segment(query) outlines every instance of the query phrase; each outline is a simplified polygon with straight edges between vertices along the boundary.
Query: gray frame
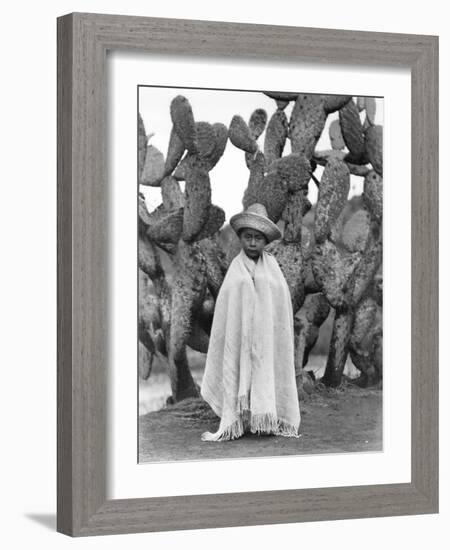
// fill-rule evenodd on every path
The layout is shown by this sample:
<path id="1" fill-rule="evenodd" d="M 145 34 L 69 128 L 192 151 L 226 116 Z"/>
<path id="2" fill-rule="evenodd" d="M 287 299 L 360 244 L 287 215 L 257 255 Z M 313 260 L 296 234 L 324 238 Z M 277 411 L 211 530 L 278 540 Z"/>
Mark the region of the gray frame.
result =
<path id="1" fill-rule="evenodd" d="M 73 536 L 188 529 L 433 513 L 438 512 L 438 37 L 432 36 L 394 34 L 233 23 L 75 13 L 58 18 L 58 429 L 57 530 Z M 108 306 L 107 302 L 108 206 L 105 135 L 106 119 L 106 51 L 132 49 L 141 52 L 257 58 L 262 59 L 410 67 L 412 78 L 412 393 L 412 483 L 137 499 L 111 500 L 106 499 L 106 394 Z"/>

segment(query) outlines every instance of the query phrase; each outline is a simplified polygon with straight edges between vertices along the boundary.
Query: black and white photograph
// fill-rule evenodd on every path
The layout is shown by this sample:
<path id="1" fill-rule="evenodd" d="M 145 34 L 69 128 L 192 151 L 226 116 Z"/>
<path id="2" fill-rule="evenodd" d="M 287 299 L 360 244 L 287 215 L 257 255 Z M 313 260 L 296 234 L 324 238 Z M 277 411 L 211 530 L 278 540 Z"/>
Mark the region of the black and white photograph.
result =
<path id="1" fill-rule="evenodd" d="M 138 175 L 138 319 L 139 463 L 152 462 L 264 457 L 332 453 L 383 451 L 382 253 L 383 247 L 383 98 L 288 92 L 179 88 L 143 85 L 138 87 L 137 139 Z"/>
<path id="2" fill-rule="evenodd" d="M 448 547 L 450 459 L 450 400 L 445 398 L 450 370 L 442 366 L 450 324 L 445 305 L 450 302 L 450 250 L 445 235 L 450 234 L 450 188 L 443 158 L 449 150 L 450 34 L 445 2 L 407 5 L 384 0 L 367 6 L 358 1 L 284 4 L 168 0 L 164 2 L 60 0 L 52 3 L 9 2 L 4 10 L 1 102 L 3 147 L 2 237 L 3 391 L 2 539 L 6 549 L 37 547 L 47 550 L 127 549 L 240 550 L 271 550 L 285 544 L 321 550 L 388 550 L 396 540 L 408 550 Z"/>

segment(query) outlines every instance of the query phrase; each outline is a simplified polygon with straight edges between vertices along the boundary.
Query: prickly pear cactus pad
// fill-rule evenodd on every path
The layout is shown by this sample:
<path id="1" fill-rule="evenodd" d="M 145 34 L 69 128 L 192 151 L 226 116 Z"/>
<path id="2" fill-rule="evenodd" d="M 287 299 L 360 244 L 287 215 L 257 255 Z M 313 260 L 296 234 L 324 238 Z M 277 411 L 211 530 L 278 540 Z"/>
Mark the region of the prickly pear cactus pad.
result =
<path id="1" fill-rule="evenodd" d="M 370 215 L 366 210 L 360 209 L 353 214 L 347 221 L 344 226 L 342 232 L 342 241 L 347 250 L 350 252 L 364 251 L 365 248 L 370 237 L 371 226 Z"/>
<path id="2" fill-rule="evenodd" d="M 291 142 L 292 152 L 302 154 L 308 159 L 312 158 L 315 148 L 324 128 L 327 116 L 325 109 L 325 101 L 324 96 L 308 94 L 299 94 L 296 100 L 291 115 L 289 126 L 289 135 Z"/>
<path id="3" fill-rule="evenodd" d="M 382 258 L 382 243 L 380 239 L 371 238 L 366 246 L 366 248 L 355 270 L 353 293 L 352 300 L 353 304 L 358 304 L 361 299 L 369 292 L 371 291 L 371 284 L 381 264 Z"/>
<path id="4" fill-rule="evenodd" d="M 263 109 L 256 109 L 250 117 L 248 126 L 251 134 L 254 140 L 257 140 L 263 132 L 266 126 L 267 120 L 267 112 Z"/>
<path id="5" fill-rule="evenodd" d="M 288 197 L 288 191 L 286 182 L 276 173 L 267 173 L 264 177 L 259 185 L 255 188 L 256 190 L 255 197 L 257 202 L 263 204 L 266 208 L 269 218 L 276 223 L 280 218 L 283 211 L 286 205 Z M 248 203 L 244 206 L 247 207 Z"/>
<path id="6" fill-rule="evenodd" d="M 192 241 L 202 228 L 208 219 L 210 204 L 211 206 L 211 189 L 209 177 L 206 171 L 192 169 L 188 173 L 186 179 L 184 215 L 183 226 L 183 239 L 186 241 Z"/>
<path id="7" fill-rule="evenodd" d="M 376 125 L 368 127 L 365 133 L 365 144 L 366 154 L 369 161 L 372 165 L 375 171 L 381 176 L 383 175 L 383 152 L 382 147 L 383 131 L 382 126 Z"/>
<path id="8" fill-rule="evenodd" d="M 269 97 L 276 100 L 291 102 L 289 101 L 294 101 L 298 98 L 298 93 L 284 92 L 270 91 L 266 91 L 263 93 Z"/>
<path id="9" fill-rule="evenodd" d="M 283 243 L 297 243 L 301 246 L 303 246 L 302 235 L 302 220 L 305 209 L 304 203 L 306 199 L 302 191 L 300 191 L 293 193 L 288 193 L 287 201 L 281 217 L 284 222 Z"/>
<path id="10" fill-rule="evenodd" d="M 212 236 L 217 233 L 222 226 L 225 220 L 225 213 L 222 208 L 215 205 L 210 205 L 208 211 L 205 223 L 204 224 L 196 236 L 196 240 L 200 241 L 207 238 Z"/>
<path id="11" fill-rule="evenodd" d="M 245 209 L 252 204 L 259 201 L 259 189 L 264 179 L 265 169 L 265 159 L 263 153 L 258 151 L 251 161 L 249 169 L 250 170 L 247 188 L 244 192 L 242 203 L 244 208 Z"/>
<path id="12" fill-rule="evenodd" d="M 171 174 L 178 164 L 184 154 L 185 148 L 183 141 L 179 136 L 176 131 L 174 125 L 172 127 L 169 140 L 168 149 L 165 162 L 164 173 L 165 176 Z"/>
<path id="13" fill-rule="evenodd" d="M 216 138 L 214 129 L 212 125 L 207 122 L 201 121 L 195 123 L 196 135 L 197 136 L 198 154 L 202 157 L 207 157 L 211 156 L 215 146 L 215 140 Z"/>
<path id="14" fill-rule="evenodd" d="M 232 119 L 230 124 L 229 131 L 229 138 L 233 145 L 240 149 L 249 153 L 255 153 L 258 148 L 257 143 L 252 134 L 247 124 L 241 116 L 235 115 Z"/>
<path id="15" fill-rule="evenodd" d="M 183 228 L 183 208 L 179 208 L 179 209 L 167 212 L 157 217 L 154 217 L 148 227 L 146 233 L 148 238 L 155 243 L 170 243 L 174 244 L 178 242 Z"/>
<path id="16" fill-rule="evenodd" d="M 363 159 L 365 151 L 365 142 L 364 131 L 357 106 L 353 100 L 345 104 L 339 111 L 339 120 L 343 138 L 347 147 L 350 152 L 353 163 L 357 164 Z"/>
<path id="17" fill-rule="evenodd" d="M 174 129 L 177 134 L 181 139 L 186 149 L 191 153 L 195 153 L 198 151 L 196 129 L 192 108 L 188 100 L 184 97 L 180 95 L 173 99 L 170 106 L 170 112 Z"/>
<path id="18" fill-rule="evenodd" d="M 329 235 L 333 226 L 337 221 L 339 216 L 345 205 L 348 197 L 350 186 L 350 173 L 348 167 L 345 162 L 337 159 L 330 159 L 326 164 L 319 187 L 319 193 L 315 215 L 314 231 L 315 237 L 317 242 L 323 242 Z"/>
<path id="19" fill-rule="evenodd" d="M 222 156 L 225 150 L 228 137 L 228 128 L 222 123 L 215 123 L 212 125 L 214 132 L 214 145 L 210 153 L 205 156 L 208 171 L 212 169 L 215 166 Z"/>
<path id="20" fill-rule="evenodd" d="M 139 250 L 138 261 L 139 267 L 152 281 L 163 275 L 163 271 L 161 265 L 158 253 L 154 243 L 149 240 L 145 235 L 139 235 Z"/>
<path id="21" fill-rule="evenodd" d="M 164 206 L 167 210 L 171 210 L 183 207 L 184 205 L 184 195 L 181 190 L 179 182 L 172 176 L 168 176 L 163 179 L 161 183 L 161 189 L 162 201 Z"/>
<path id="22" fill-rule="evenodd" d="M 364 106 L 366 114 L 366 117 L 370 125 L 375 125 L 376 109 L 376 105 L 375 98 L 371 97 L 366 97 L 364 102 Z"/>
<path id="23" fill-rule="evenodd" d="M 138 169 L 139 177 L 141 177 L 142 171 L 144 167 L 146 153 L 147 143 L 147 138 L 143 121 L 141 116 L 139 113 L 138 118 Z"/>
<path id="24" fill-rule="evenodd" d="M 140 179 L 140 184 L 148 186 L 159 186 L 164 176 L 164 166 L 165 162 L 163 154 L 155 147 L 150 144 L 147 147 L 144 165 L 143 168 Z"/>
<path id="25" fill-rule="evenodd" d="M 270 172 L 278 174 L 282 180 L 286 183 L 288 191 L 293 192 L 307 190 L 308 184 L 311 178 L 311 164 L 307 158 L 304 155 L 300 154 L 291 153 L 275 160 L 270 164 L 269 171 Z"/>
<path id="26" fill-rule="evenodd" d="M 329 136 L 331 145 L 334 150 L 340 150 L 344 149 L 345 145 L 339 121 L 340 120 L 336 119 L 329 125 Z"/>
<path id="27" fill-rule="evenodd" d="M 340 109 L 344 106 L 350 101 L 352 100 L 352 96 L 340 95 L 328 95 L 324 97 L 324 107 L 327 114 L 332 113 Z"/>
<path id="28" fill-rule="evenodd" d="M 281 236 L 264 247 L 276 259 L 290 291 L 294 328 L 294 362 L 298 397 L 303 403 L 323 392 L 345 391 L 351 372 L 357 387 L 379 384 L 382 378 L 383 153 L 383 99 L 311 92 L 308 88 L 295 91 L 251 91 L 168 88 L 143 86 L 139 93 L 136 146 L 138 193 L 137 221 L 139 280 L 139 371 L 142 385 L 151 386 L 156 375 L 164 375 L 170 389 L 163 402 L 169 409 L 183 401 L 201 401 L 200 388 L 216 303 L 230 264 L 242 248 L 241 242 L 229 223 L 230 217 L 260 202 L 266 209 L 268 218 L 277 225 Z"/>
<path id="29" fill-rule="evenodd" d="M 312 268 L 315 279 L 321 289 L 332 307 L 339 309 L 346 308 L 350 306 L 352 302 L 352 291 L 354 286 L 355 272 L 361 258 L 360 253 L 356 253 L 348 255 L 341 253 L 331 241 L 325 240 L 322 244 L 317 244 L 312 256 Z"/>
<path id="30" fill-rule="evenodd" d="M 298 277 L 301 272 L 302 260 L 302 249 L 301 242 L 291 242 L 273 241 L 266 249 L 275 256 L 278 262 L 289 287 L 294 311 L 297 311 L 301 306 L 304 300 L 304 285 L 302 277 Z"/>
<path id="31" fill-rule="evenodd" d="M 355 309 L 355 314 L 353 328 L 351 338 L 351 344 L 354 349 L 360 347 L 366 335 L 374 324 L 377 311 L 377 302 L 369 295 L 360 301 L 358 305 Z"/>
<path id="32" fill-rule="evenodd" d="M 268 166 L 270 166 L 272 162 L 281 157 L 286 141 L 288 133 L 288 121 L 285 113 L 281 110 L 277 110 L 272 116 L 269 121 L 266 131 L 264 143 L 264 153 Z"/>
<path id="33" fill-rule="evenodd" d="M 364 190 L 363 197 L 368 209 L 375 220 L 381 221 L 383 210 L 383 180 L 381 176 L 374 171 L 370 171 L 364 179 Z"/>

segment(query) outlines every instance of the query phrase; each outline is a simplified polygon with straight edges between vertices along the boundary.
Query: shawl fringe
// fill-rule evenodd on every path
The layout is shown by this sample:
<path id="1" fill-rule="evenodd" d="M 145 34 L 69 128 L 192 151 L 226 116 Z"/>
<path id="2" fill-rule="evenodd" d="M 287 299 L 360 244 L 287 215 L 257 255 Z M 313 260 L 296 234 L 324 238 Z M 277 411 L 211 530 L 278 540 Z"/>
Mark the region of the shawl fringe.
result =
<path id="1" fill-rule="evenodd" d="M 256 414 L 252 414 L 248 408 L 239 412 L 237 419 L 223 430 L 219 433 L 204 432 L 200 438 L 204 441 L 227 441 L 237 439 L 244 435 L 245 431 L 249 430 L 252 434 L 271 434 L 279 436 L 299 438 L 302 435 L 298 433 L 298 428 L 282 419 L 278 419 L 276 415 L 272 413 Z"/>

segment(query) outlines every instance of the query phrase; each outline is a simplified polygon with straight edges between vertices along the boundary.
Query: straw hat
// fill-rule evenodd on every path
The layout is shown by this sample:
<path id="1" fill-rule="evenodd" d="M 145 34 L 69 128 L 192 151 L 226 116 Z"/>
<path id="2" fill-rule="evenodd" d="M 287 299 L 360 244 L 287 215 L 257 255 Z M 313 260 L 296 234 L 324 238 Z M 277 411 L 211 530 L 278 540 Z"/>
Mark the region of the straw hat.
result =
<path id="1" fill-rule="evenodd" d="M 230 224 L 237 234 L 242 228 L 249 228 L 257 230 L 263 233 L 269 242 L 270 242 L 281 237 L 281 233 L 277 225 L 268 218 L 266 209 L 264 205 L 259 203 L 252 203 L 246 210 L 231 217 Z"/>

